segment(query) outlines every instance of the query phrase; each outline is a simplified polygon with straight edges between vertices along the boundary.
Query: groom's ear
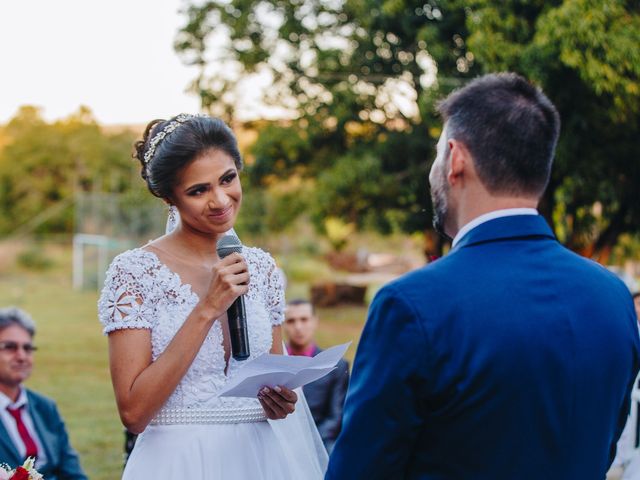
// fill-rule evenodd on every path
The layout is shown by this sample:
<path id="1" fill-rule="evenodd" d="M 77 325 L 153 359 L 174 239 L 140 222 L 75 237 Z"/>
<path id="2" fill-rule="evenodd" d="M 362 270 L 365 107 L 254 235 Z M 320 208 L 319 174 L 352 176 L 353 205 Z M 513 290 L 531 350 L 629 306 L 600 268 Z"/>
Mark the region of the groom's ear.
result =
<path id="1" fill-rule="evenodd" d="M 447 171 L 447 181 L 452 186 L 461 184 L 465 179 L 470 169 L 473 169 L 473 159 L 466 145 L 461 141 L 454 139 L 450 139 L 448 143 L 450 159 L 449 163 L 449 167 Z"/>

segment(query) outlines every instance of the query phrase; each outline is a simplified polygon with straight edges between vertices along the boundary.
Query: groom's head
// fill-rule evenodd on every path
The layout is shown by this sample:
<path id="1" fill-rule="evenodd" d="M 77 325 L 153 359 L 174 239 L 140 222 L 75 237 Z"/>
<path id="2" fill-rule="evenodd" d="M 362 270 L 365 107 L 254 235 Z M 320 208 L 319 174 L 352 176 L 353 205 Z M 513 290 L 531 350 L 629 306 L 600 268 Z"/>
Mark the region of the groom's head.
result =
<path id="1" fill-rule="evenodd" d="M 436 157 L 429 176 L 434 207 L 434 223 L 451 237 L 461 227 L 456 218 L 459 208 L 469 209 L 469 205 L 489 199 L 520 199 L 536 205 L 548 182 L 560 125 L 559 116 L 554 106 L 541 90 L 520 76 L 512 73 L 486 75 L 472 81 L 463 88 L 454 92 L 438 105 L 438 109 L 444 119 L 444 127 L 438 145 Z"/>

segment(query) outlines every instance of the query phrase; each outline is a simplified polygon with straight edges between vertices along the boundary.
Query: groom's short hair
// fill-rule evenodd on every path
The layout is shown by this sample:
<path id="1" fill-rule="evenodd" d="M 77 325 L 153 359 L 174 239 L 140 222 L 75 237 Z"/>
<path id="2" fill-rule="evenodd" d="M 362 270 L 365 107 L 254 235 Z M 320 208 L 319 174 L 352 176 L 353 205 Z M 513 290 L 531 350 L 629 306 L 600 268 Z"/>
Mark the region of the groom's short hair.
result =
<path id="1" fill-rule="evenodd" d="M 560 120 L 556 108 L 541 90 L 519 75 L 513 73 L 488 74 L 473 80 L 461 89 L 454 92 L 438 105 L 438 109 L 447 125 L 447 138 L 458 140 L 465 144 L 472 156 L 480 179 L 489 192 L 496 194 L 530 195 L 541 196 L 548 182 L 560 127 Z"/>

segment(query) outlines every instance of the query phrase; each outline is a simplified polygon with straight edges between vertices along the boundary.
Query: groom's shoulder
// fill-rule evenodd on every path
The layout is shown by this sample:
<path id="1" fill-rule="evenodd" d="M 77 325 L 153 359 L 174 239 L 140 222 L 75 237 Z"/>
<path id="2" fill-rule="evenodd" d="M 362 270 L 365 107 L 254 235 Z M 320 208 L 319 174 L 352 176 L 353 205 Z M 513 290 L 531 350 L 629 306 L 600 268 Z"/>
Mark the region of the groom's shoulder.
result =
<path id="1" fill-rule="evenodd" d="M 384 295 L 414 297 L 410 299 L 414 301 L 419 298 L 428 298 L 439 297 L 446 294 L 454 285 L 456 276 L 456 272 L 459 268 L 458 264 L 448 257 L 443 257 L 424 266 L 409 272 L 390 282 L 383 287 L 379 293 Z"/>
<path id="2" fill-rule="evenodd" d="M 406 273 L 395 280 L 391 284 L 403 285 L 404 284 L 420 283 L 426 280 L 444 280 L 454 275 L 457 270 L 461 268 L 461 264 L 457 260 L 455 255 L 447 255 L 432 261 L 421 267 Z"/>

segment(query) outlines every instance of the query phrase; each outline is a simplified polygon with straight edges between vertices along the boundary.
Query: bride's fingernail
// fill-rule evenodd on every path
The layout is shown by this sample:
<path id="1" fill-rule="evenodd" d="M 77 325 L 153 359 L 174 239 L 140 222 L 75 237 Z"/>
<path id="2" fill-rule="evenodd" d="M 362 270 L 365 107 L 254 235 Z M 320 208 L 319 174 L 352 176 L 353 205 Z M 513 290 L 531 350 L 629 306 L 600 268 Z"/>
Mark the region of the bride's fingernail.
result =
<path id="1" fill-rule="evenodd" d="M 279 393 L 283 390 L 278 386 L 275 386 L 274 389 L 277 393 Z"/>

